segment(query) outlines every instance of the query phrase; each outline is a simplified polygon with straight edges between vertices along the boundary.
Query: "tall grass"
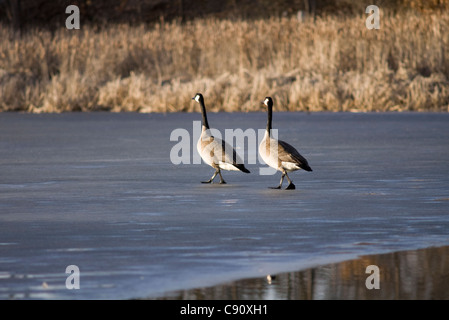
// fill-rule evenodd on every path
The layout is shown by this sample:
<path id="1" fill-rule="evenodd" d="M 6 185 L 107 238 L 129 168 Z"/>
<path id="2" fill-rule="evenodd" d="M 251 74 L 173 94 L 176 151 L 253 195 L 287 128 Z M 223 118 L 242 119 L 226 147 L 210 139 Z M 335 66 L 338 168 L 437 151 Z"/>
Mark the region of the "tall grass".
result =
<path id="1" fill-rule="evenodd" d="M 175 22 L 136 26 L 112 25 L 101 28 L 81 24 L 81 30 L 69 30 L 62 28 L 53 32 L 34 29 L 18 36 L 7 25 L 0 26 L 0 111 L 53 112 L 106 110 L 115 111 L 159 112 L 196 111 L 197 106 L 190 101 L 195 92 L 203 92 L 209 109 L 215 111 L 250 111 L 259 109 L 259 102 L 267 95 L 274 96 L 277 110 L 327 111 L 449 111 L 449 12 L 430 11 L 421 13 L 405 12 L 395 13 L 381 12 L 381 29 L 369 31 L 365 26 L 366 13 L 356 17 L 330 16 L 300 21 L 295 17 L 273 18 L 254 20 L 238 20 L 200 19 L 183 24 Z"/>

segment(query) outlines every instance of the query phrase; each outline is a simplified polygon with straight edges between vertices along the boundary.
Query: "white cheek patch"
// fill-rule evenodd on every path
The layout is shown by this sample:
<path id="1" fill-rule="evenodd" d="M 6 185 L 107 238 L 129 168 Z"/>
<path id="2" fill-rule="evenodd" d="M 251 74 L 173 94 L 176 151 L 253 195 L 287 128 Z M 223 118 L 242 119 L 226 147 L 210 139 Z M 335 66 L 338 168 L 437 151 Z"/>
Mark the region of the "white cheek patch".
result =
<path id="1" fill-rule="evenodd" d="M 195 96 L 195 101 L 199 102 L 200 98 L 200 96 L 198 95 Z"/>
<path id="2" fill-rule="evenodd" d="M 268 105 L 269 98 L 268 100 L 268 98 L 264 100 L 264 104 L 267 105 Z"/>

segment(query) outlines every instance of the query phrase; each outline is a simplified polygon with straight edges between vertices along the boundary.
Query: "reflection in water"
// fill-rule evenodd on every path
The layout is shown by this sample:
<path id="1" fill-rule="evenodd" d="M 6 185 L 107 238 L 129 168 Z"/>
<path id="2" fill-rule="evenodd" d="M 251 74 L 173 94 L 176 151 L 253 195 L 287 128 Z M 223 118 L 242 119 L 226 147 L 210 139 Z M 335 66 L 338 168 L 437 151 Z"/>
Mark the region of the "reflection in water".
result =
<path id="1" fill-rule="evenodd" d="M 449 299 L 449 245 L 448 247 L 432 248 L 376 255 L 367 255 L 355 260 L 332 264 L 297 272 L 284 273 L 260 278 L 242 280 L 213 287 L 179 291 L 168 295 L 162 299 L 197 300 L 238 300 L 253 299 L 257 300 L 342 299 L 395 299 L 410 300 Z M 374 273 L 365 273 L 368 265 L 375 265 L 379 267 L 379 289 L 367 289 L 365 282 Z"/>

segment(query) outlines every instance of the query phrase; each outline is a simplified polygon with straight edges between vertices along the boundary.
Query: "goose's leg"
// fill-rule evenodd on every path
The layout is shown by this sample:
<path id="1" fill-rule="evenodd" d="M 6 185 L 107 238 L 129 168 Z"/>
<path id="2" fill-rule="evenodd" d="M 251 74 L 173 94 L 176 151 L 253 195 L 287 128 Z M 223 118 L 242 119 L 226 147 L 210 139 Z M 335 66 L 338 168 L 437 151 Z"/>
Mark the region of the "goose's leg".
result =
<path id="1" fill-rule="evenodd" d="M 286 186 L 286 190 L 291 190 L 295 189 L 295 185 L 294 185 L 289 177 L 285 171 L 285 173 L 286 177 L 289 183 L 287 187 Z"/>
<path id="2" fill-rule="evenodd" d="M 282 184 L 285 176 L 285 172 L 282 172 L 282 174 L 279 186 L 275 187 L 269 187 L 272 189 L 281 189 Z"/>
<path id="3" fill-rule="evenodd" d="M 226 184 L 226 183 L 223 178 L 221 174 L 220 168 L 219 170 L 218 168 L 218 172 L 220 179 L 220 184 Z"/>
<path id="4" fill-rule="evenodd" d="M 202 181 L 202 183 L 211 183 L 219 172 L 219 171 L 217 168 L 213 176 L 207 181 Z M 221 173 L 220 176 L 221 178 Z"/>

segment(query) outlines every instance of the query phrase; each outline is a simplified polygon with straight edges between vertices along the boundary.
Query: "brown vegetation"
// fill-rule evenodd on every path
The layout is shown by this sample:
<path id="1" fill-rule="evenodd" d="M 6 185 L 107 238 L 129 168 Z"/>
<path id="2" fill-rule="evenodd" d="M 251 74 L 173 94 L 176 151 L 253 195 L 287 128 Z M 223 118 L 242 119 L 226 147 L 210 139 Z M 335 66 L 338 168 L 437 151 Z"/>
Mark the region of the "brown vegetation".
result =
<path id="1" fill-rule="evenodd" d="M 259 102 L 267 95 L 274 96 L 277 110 L 327 111 L 449 111 L 449 12 L 438 10 L 412 10 L 401 12 L 383 10 L 381 14 L 380 30 L 369 30 L 364 26 L 367 15 L 364 11 L 357 15 L 326 15 L 302 19 L 296 16 L 259 18 L 252 20 L 204 18 L 182 23 L 178 21 L 134 25 L 112 24 L 101 28 L 91 25 L 82 25 L 80 30 L 68 30 L 63 27 L 50 31 L 34 27 L 18 36 L 6 23 L 0 26 L 0 111 L 54 112 L 107 110 L 114 111 L 160 112 L 197 111 L 190 98 L 197 92 L 203 92 L 209 109 L 215 111 L 251 111 L 259 109 Z"/>

